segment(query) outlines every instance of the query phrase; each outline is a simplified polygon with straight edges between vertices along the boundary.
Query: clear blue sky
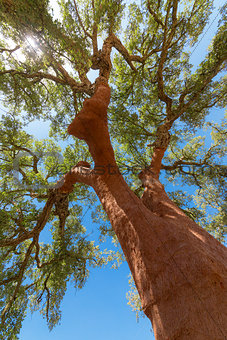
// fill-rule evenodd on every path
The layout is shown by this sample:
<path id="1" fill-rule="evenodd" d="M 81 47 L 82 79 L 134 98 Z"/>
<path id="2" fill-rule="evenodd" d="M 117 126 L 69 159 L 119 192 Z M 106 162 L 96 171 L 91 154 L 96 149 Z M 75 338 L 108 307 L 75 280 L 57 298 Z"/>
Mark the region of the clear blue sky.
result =
<path id="1" fill-rule="evenodd" d="M 64 338 L 68 340 L 88 340 L 92 339 L 97 340 L 153 340 L 154 338 L 151 328 L 150 321 L 146 318 L 140 318 L 138 323 L 135 315 L 127 304 L 126 293 L 129 289 L 128 280 L 129 269 L 125 262 L 118 270 L 109 269 L 108 267 L 100 269 L 92 269 L 91 274 L 85 286 L 82 290 L 77 291 L 72 287 L 69 288 L 62 304 L 62 315 L 61 324 L 50 333 L 47 327 L 44 319 L 37 312 L 32 315 L 29 313 L 24 322 L 19 338 L 21 340 L 64 340 Z M 217 27 L 218 16 L 198 45 L 193 54 L 192 59 L 193 64 L 198 64 L 202 58 L 206 53 L 206 49 Z M 48 136 L 48 127 L 44 124 L 35 122 L 30 125 L 30 132 L 38 137 L 43 138 Z M 84 221 L 84 225 L 89 225 L 91 222 L 88 214 Z M 216 6 L 221 6 L 225 1 L 215 1 Z M 210 23 L 216 16 L 218 10 L 214 10 Z M 37 136 L 37 130 L 41 133 Z"/>
<path id="2" fill-rule="evenodd" d="M 49 332 L 44 320 L 36 313 L 26 318 L 20 336 L 20 340 L 61 340 L 65 338 L 71 340 L 88 340 L 92 339 L 103 340 L 128 340 L 136 340 L 140 339 L 145 340 L 153 340 L 154 338 L 151 329 L 150 321 L 146 318 L 140 318 L 137 324 L 135 315 L 127 305 L 126 294 L 129 288 L 128 283 L 128 276 L 129 272 L 127 264 L 123 264 L 118 270 L 113 270 L 106 268 L 93 270 L 87 283 L 82 290 L 76 292 L 74 288 L 69 288 L 62 305 L 63 314 L 60 326 L 55 327 L 53 331 Z"/>

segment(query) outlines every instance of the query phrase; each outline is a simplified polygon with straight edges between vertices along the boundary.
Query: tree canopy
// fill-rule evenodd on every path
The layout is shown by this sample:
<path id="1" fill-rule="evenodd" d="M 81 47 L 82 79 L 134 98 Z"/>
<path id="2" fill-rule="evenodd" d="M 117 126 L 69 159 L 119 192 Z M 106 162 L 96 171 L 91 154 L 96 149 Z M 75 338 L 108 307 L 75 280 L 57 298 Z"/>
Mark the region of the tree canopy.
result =
<path id="1" fill-rule="evenodd" d="M 69 194 L 58 193 L 54 184 L 76 164 L 81 161 L 94 164 L 85 142 L 68 136 L 66 128 L 76 114 L 80 111 L 84 100 L 95 93 L 95 72 L 100 72 L 98 77 L 109 81 L 111 88 L 111 101 L 108 111 L 109 130 L 118 165 L 128 184 L 138 197 L 143 189 L 137 174 L 149 165 L 154 147 L 168 148 L 161 167 L 161 176 L 171 198 L 189 216 L 220 240 L 224 241 L 226 221 L 226 200 L 225 185 L 226 169 L 223 164 L 226 150 L 226 122 L 218 118 L 213 121 L 212 113 L 224 108 L 226 101 L 226 80 L 224 73 L 227 58 L 226 7 L 220 8 L 220 18 L 218 27 L 204 59 L 195 68 L 191 61 L 192 54 L 206 30 L 213 7 L 213 1 L 147 0 L 136 1 L 108 0 L 58 0 L 61 11 L 57 19 L 48 0 L 0 0 L 0 89 L 4 111 L 1 115 L 0 140 L 1 155 L 0 160 L 0 268 L 0 302 L 2 321 L 0 335 L 5 339 L 16 339 L 29 304 L 31 310 L 40 310 L 46 318 L 51 329 L 60 319 L 59 307 L 69 280 L 73 281 L 76 287 L 81 288 L 89 275 L 89 268 L 103 265 L 110 261 L 120 262 L 123 256 L 120 250 L 105 250 L 87 236 L 87 231 L 83 223 L 83 214 L 90 208 L 102 242 L 107 237 L 116 238 L 108 220 L 93 191 L 84 184 L 76 185 L 73 192 Z M 42 120 L 50 124 L 49 136 L 41 141 L 25 131 L 31 121 Z M 136 298 L 132 293 L 131 303 Z"/>

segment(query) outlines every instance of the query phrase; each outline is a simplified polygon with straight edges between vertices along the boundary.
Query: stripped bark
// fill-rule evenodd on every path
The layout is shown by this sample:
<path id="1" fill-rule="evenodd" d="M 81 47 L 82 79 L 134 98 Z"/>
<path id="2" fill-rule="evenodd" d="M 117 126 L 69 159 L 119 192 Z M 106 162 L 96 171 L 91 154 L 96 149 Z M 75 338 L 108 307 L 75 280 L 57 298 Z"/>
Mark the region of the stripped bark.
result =
<path id="1" fill-rule="evenodd" d="M 227 321 L 226 304 L 224 300 L 227 284 L 227 255 L 226 248 L 184 214 L 168 197 L 162 185 L 159 181 L 159 174 L 165 149 L 156 147 L 154 153 L 150 168 L 143 171 L 140 175 L 145 190 L 142 199 L 138 198 L 130 189 L 119 172 L 116 163 L 108 132 L 107 119 L 107 110 L 110 98 L 110 90 L 106 83 L 99 81 L 94 96 L 85 101 L 82 109 L 68 128 L 69 133 L 80 139 L 85 140 L 88 145 L 95 164 L 94 170 L 88 169 L 88 164 L 79 164 L 59 183 L 59 189 L 64 192 L 71 191 L 74 183 L 81 181 L 93 187 L 106 211 L 123 250 L 136 284 L 141 299 L 143 310 L 152 323 L 156 339 L 160 340 L 169 339 L 221 340 L 225 339 Z M 104 170 L 101 174 L 96 171 L 102 166 Z"/>

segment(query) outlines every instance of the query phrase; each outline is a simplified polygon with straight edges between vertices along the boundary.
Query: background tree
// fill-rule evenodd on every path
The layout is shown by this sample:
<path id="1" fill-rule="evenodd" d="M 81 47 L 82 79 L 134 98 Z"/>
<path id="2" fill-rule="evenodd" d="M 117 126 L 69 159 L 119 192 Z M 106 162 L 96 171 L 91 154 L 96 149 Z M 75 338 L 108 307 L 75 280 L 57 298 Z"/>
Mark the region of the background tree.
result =
<path id="1" fill-rule="evenodd" d="M 91 1 L 61 1 L 61 17 L 55 20 L 47 1 L 0 0 L 1 35 L 0 87 L 8 113 L 1 120 L 1 247 L 1 334 L 3 338 L 16 338 L 23 320 L 28 300 L 33 310 L 39 308 L 46 316 L 50 329 L 58 322 L 60 301 L 64 295 L 68 280 L 72 279 L 77 287 L 82 287 L 88 275 L 87 265 L 100 266 L 108 260 L 94 243 L 87 240 L 81 223 L 82 211 L 80 200 L 85 200 L 86 205 L 94 205 L 95 195 L 88 186 L 93 187 L 107 213 L 114 232 L 107 221 L 100 229 L 101 234 L 117 235 L 133 275 L 142 303 L 143 310 L 152 322 L 156 338 L 207 339 L 224 339 L 225 318 L 223 300 L 225 285 L 225 248 L 192 221 L 197 221 L 220 240 L 224 241 L 225 211 L 224 181 L 225 169 L 222 165 L 225 137 L 224 122 L 206 123 L 211 107 L 223 107 L 225 103 L 226 85 L 222 76 L 226 59 L 226 9 L 221 10 L 222 20 L 205 59 L 194 70 L 190 62 L 189 48 L 195 47 L 212 11 L 212 1 L 181 2 L 177 0 L 133 2 L 127 5 L 121 0 Z M 51 120 L 50 138 L 38 142 L 24 131 L 24 127 L 34 119 Z M 191 192 L 175 191 L 172 185 L 167 186 L 171 202 L 159 180 L 160 171 L 171 182 L 180 182 L 183 188 L 198 187 L 193 205 Z M 40 234 L 46 225 L 50 227 L 52 235 L 48 242 L 40 243 Z M 210 145 L 199 133 L 207 124 L 213 140 Z M 100 72 L 94 84 L 89 80 L 88 73 L 91 69 Z M 56 142 L 61 139 L 68 143 L 62 153 Z M 101 219 L 103 214 L 98 205 L 93 219 Z M 69 140 L 65 127 L 71 122 L 68 132 L 79 139 Z M 121 20 L 127 12 L 127 23 Z M 55 187 L 50 186 L 63 176 Z M 110 106 L 110 92 L 108 83 L 112 85 Z M 125 182 L 118 169 L 124 173 Z"/>

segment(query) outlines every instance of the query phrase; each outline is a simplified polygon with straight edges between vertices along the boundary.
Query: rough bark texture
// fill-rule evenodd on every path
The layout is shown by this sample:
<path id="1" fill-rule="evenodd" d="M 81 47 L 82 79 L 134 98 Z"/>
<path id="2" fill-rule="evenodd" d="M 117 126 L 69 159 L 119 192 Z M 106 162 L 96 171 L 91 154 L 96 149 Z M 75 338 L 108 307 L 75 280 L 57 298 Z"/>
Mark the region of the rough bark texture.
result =
<path id="1" fill-rule="evenodd" d="M 69 127 L 68 131 L 75 136 L 86 141 L 95 163 L 95 169 L 90 171 L 88 164 L 80 163 L 61 181 L 61 191 L 66 192 L 71 190 L 74 183 L 83 181 L 93 187 L 108 215 L 125 255 L 141 298 L 143 310 L 152 323 L 156 340 L 162 340 L 221 340 L 225 339 L 227 320 L 226 294 L 227 290 L 227 257 L 226 248 L 184 214 L 168 197 L 158 178 L 165 149 L 156 147 L 152 160 L 150 169 L 145 170 L 139 175 L 145 188 L 142 199 L 138 198 L 130 189 L 117 169 L 107 127 L 107 110 L 110 98 L 110 90 L 108 86 L 100 82 L 93 97 L 86 100 L 82 109 Z M 106 170 L 100 174 L 95 170 L 101 166 Z"/>

